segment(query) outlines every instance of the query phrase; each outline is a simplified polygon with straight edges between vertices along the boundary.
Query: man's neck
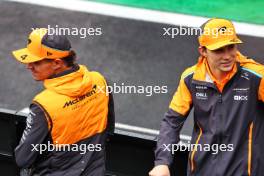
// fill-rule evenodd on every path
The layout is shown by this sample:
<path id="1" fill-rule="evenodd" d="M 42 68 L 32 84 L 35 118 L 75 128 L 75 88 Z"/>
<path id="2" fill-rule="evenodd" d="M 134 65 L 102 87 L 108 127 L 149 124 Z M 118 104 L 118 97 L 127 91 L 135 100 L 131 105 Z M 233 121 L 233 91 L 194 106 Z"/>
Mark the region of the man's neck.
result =
<path id="1" fill-rule="evenodd" d="M 69 67 L 65 67 L 65 68 L 60 70 L 60 71 L 57 72 L 59 73 L 54 74 L 50 77 L 48 78 L 50 79 L 62 76 L 70 73 L 75 71 L 79 69 L 79 68 L 78 64 L 73 65 L 75 66 Z"/>
<path id="2" fill-rule="evenodd" d="M 61 74 L 62 73 L 68 70 L 72 69 L 72 67 L 68 67 L 64 66 L 59 69 L 55 71 L 55 75 Z"/>
<path id="3" fill-rule="evenodd" d="M 220 82 L 222 82 L 230 72 L 231 71 L 225 72 L 224 72 L 218 69 L 214 69 L 212 70 L 211 68 L 211 72 L 217 81 L 218 80 Z"/>

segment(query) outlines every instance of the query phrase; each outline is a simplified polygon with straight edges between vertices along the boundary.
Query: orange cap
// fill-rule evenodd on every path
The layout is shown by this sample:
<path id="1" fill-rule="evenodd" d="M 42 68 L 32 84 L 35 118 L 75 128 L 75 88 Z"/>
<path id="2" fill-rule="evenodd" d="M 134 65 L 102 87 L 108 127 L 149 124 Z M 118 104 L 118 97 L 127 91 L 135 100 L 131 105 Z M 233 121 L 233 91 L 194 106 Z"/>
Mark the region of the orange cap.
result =
<path id="1" fill-rule="evenodd" d="M 15 58 L 19 61 L 26 64 L 26 63 L 30 63 L 42 60 L 43 59 L 56 59 L 65 57 L 69 55 L 70 51 L 70 44 L 68 40 L 65 36 L 61 36 L 51 37 L 48 34 L 48 30 L 45 28 L 41 28 L 39 29 L 33 30 L 29 36 L 28 41 L 27 48 L 20 49 L 12 52 Z M 57 49 L 53 46 L 64 45 L 66 44 L 68 46 L 66 50 L 63 50 Z M 59 39 L 63 37 L 63 40 Z M 50 45 L 52 46 L 47 46 Z"/>
<path id="2" fill-rule="evenodd" d="M 198 38 L 200 46 L 204 46 L 210 50 L 215 50 L 222 47 L 228 45 L 233 44 L 244 43 L 237 37 L 236 32 L 234 26 L 231 21 L 224 19 L 212 18 L 214 19 L 211 19 L 202 25 L 202 27 L 201 27 L 203 32 L 201 36 Z"/>

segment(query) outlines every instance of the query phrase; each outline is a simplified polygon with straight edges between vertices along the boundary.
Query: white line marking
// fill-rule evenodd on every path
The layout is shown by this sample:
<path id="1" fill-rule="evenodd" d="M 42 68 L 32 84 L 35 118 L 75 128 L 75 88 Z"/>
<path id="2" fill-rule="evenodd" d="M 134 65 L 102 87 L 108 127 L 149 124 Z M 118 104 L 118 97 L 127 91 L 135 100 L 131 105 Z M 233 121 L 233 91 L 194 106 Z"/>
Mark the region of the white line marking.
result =
<path id="1" fill-rule="evenodd" d="M 158 135 L 159 133 L 159 131 L 158 130 L 154 130 L 152 129 L 146 128 L 135 126 L 133 126 L 125 124 L 119 123 L 115 123 L 115 127 L 118 128 L 127 130 L 132 131 L 145 133 L 153 135 Z M 186 135 L 182 135 L 181 133 L 180 138 L 180 139 L 187 140 L 191 140 L 191 136 Z"/>
<path id="2" fill-rule="evenodd" d="M 14 156 L 12 154 L 4 153 L 0 152 L 0 155 L 10 157 Z"/>
<path id="3" fill-rule="evenodd" d="M 120 128 L 132 131 L 138 131 L 144 133 L 155 135 L 158 135 L 159 133 L 159 131 L 157 130 L 150 129 L 141 127 L 133 126 L 125 124 L 119 123 L 115 123 L 115 127 L 118 128 Z"/>
<path id="4" fill-rule="evenodd" d="M 131 7 L 127 7 L 118 5 L 106 4 L 95 2 L 76 0 L 54 0 L 50 1 L 46 0 L 9 0 L 23 3 L 27 3 L 39 5 L 77 11 L 97 14 L 118 17 L 139 20 L 158 23 L 175 25 L 179 26 L 194 27 L 200 27 L 203 23 L 210 18 L 199 17 L 188 15 L 166 12 L 159 12 L 161 11 L 143 9 Z M 260 37 L 264 37 L 264 25 L 250 24 L 238 22 L 234 22 L 238 34 Z"/>
<path id="5" fill-rule="evenodd" d="M 25 108 L 19 111 L 20 113 L 29 114 L 30 113 L 30 109 L 29 108 Z"/>

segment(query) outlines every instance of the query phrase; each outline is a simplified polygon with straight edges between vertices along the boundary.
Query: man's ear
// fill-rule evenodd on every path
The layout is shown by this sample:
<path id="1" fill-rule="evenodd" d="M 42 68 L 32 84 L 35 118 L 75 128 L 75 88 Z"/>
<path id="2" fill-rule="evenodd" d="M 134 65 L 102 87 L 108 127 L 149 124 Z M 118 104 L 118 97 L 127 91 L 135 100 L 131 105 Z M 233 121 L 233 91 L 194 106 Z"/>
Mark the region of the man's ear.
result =
<path id="1" fill-rule="evenodd" d="M 54 59 L 53 62 L 53 69 L 56 70 L 60 69 L 64 67 L 64 62 L 60 59 Z"/>
<path id="2" fill-rule="evenodd" d="M 204 46 L 200 46 L 199 45 L 198 50 L 201 56 L 206 57 L 207 56 L 207 52 L 205 47 Z"/>

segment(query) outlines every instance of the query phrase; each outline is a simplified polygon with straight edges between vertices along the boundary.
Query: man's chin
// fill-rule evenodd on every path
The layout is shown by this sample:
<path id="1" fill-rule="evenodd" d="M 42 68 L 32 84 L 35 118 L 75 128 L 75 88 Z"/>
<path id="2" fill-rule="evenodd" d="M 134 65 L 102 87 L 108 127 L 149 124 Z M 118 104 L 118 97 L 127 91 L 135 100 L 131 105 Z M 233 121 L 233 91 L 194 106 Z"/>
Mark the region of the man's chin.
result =
<path id="1" fill-rule="evenodd" d="M 226 73 L 232 71 L 232 67 L 230 68 L 222 68 L 221 71 Z"/>
<path id="2" fill-rule="evenodd" d="M 38 78 L 39 77 L 32 76 L 35 81 L 42 81 L 42 79 Z"/>
<path id="3" fill-rule="evenodd" d="M 223 66 L 221 67 L 221 71 L 225 72 L 229 72 L 232 71 L 234 64 L 230 64 L 230 65 Z"/>
<path id="4" fill-rule="evenodd" d="M 228 72 L 232 71 L 232 68 L 234 67 L 225 67 L 220 69 L 222 70 L 220 71 L 224 72 Z"/>

